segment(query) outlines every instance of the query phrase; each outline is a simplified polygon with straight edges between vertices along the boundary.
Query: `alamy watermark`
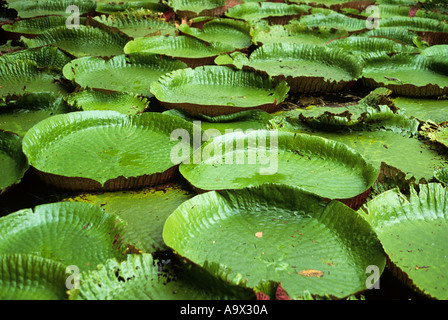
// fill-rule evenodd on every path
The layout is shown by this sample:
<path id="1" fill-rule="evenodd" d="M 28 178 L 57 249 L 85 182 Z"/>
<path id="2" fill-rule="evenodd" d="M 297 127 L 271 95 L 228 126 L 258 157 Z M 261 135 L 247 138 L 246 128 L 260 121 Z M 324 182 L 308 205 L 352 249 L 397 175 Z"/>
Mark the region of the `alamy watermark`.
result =
<path id="1" fill-rule="evenodd" d="M 375 29 L 379 28 L 380 15 L 380 11 L 379 6 L 375 5 L 371 5 L 366 8 L 366 13 L 369 14 L 369 15 L 366 20 L 366 28 L 369 29 Z"/>
<path id="2" fill-rule="evenodd" d="M 74 5 L 71 5 L 66 8 L 66 12 L 67 14 L 71 14 L 67 19 L 65 24 L 68 29 L 79 29 L 80 27 L 80 11 L 78 6 Z"/>
<path id="3" fill-rule="evenodd" d="M 67 289 L 70 290 L 75 289 L 79 289 L 80 287 L 80 281 L 79 279 L 80 271 L 78 267 L 74 265 L 69 265 L 71 266 L 67 266 L 65 273 L 71 275 L 67 277 L 65 284 Z"/>

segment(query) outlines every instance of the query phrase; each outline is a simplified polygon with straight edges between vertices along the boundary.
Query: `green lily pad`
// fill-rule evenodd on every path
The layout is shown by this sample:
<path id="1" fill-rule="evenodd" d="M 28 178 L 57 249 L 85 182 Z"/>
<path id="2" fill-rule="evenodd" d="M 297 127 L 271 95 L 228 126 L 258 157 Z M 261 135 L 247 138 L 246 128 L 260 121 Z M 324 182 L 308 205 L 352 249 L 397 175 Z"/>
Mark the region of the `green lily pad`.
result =
<path id="1" fill-rule="evenodd" d="M 35 255 L 61 263 L 66 266 L 76 266 L 81 272 L 96 269 L 97 265 L 103 263 L 110 258 L 123 259 L 126 246 L 122 243 L 121 236 L 124 226 L 116 217 L 107 214 L 100 208 L 89 204 L 70 202 L 61 202 L 37 206 L 33 209 L 24 209 L 0 218 L 0 225 L 2 230 L 0 246 L 0 254 L 22 253 Z"/>
<path id="2" fill-rule="evenodd" d="M 146 253 L 151 253 L 168 249 L 163 241 L 162 234 L 163 226 L 167 218 L 180 204 L 196 195 L 177 184 L 168 184 L 161 187 L 147 188 L 140 190 L 109 192 L 98 194 L 83 194 L 67 200 L 71 201 L 86 202 L 100 207 L 107 213 L 118 217 L 122 220 L 126 222 L 126 228 L 122 236 L 125 242 Z"/>
<path id="3" fill-rule="evenodd" d="M 43 33 L 49 29 L 64 26 L 66 26 L 67 21 L 67 17 L 61 16 L 43 16 L 41 17 L 37 17 L 17 20 L 12 24 L 8 24 L 2 25 L 2 29 L 9 32 L 21 34 L 30 37 Z M 86 21 L 86 18 L 80 16 L 79 21 L 80 24 L 85 25 Z"/>
<path id="4" fill-rule="evenodd" d="M 168 109 L 176 108 L 185 110 L 193 114 L 201 114 L 212 116 L 234 113 L 242 110 L 259 109 L 269 112 L 273 112 L 279 108 L 287 96 L 289 89 L 287 83 L 283 81 L 274 86 L 272 79 L 251 71 L 236 70 L 232 68 L 223 66 L 205 66 L 192 69 L 180 69 L 160 77 L 158 81 L 151 84 L 151 93 Z"/>
<path id="5" fill-rule="evenodd" d="M 235 2 L 228 0 L 163 0 L 162 2 L 173 10 L 178 17 L 190 19 L 190 18 L 207 16 L 208 17 L 220 16 L 224 14 L 229 8 L 235 5 Z"/>
<path id="6" fill-rule="evenodd" d="M 50 45 L 46 46 L 21 50 L 6 54 L 0 55 L 0 64 L 7 63 L 13 63 L 18 60 L 31 60 L 35 62 L 40 68 L 47 67 L 54 67 L 58 69 L 62 69 L 65 65 L 73 59 L 69 55 L 58 48 Z"/>
<path id="7" fill-rule="evenodd" d="M 366 267 L 375 265 L 381 273 L 385 265 L 385 256 L 380 244 L 369 224 L 351 209 L 336 200 L 325 204 L 320 198 L 301 189 L 282 185 L 265 185 L 259 187 L 237 190 L 214 191 L 199 195 L 179 206 L 166 221 L 163 233 L 164 240 L 175 252 L 208 270 L 214 269 L 213 273 L 219 278 L 239 276 L 242 285 L 253 288 L 267 282 L 281 283 L 282 287 L 292 299 L 300 298 L 307 290 L 314 296 L 329 296 L 341 298 L 366 289 L 367 278 Z"/>
<path id="8" fill-rule="evenodd" d="M 150 84 L 161 76 L 176 69 L 187 68 L 186 64 L 170 58 L 154 55 L 134 54 L 128 55 L 118 55 L 108 60 L 97 57 L 85 57 L 74 60 L 63 68 L 63 73 L 66 78 L 74 82 L 83 88 L 100 89 L 115 91 L 128 92 L 145 96 L 149 98 L 153 96 L 150 92 Z"/>
<path id="9" fill-rule="evenodd" d="M 122 54 L 124 47 L 130 38 L 124 34 L 100 29 L 88 26 L 79 25 L 79 28 L 68 28 L 65 26 L 50 29 L 32 39 L 22 38 L 22 40 L 28 48 L 33 48 L 48 45 L 54 45 L 64 50 L 77 57 L 92 56 L 110 56 Z"/>
<path id="10" fill-rule="evenodd" d="M 372 88 L 381 86 L 389 88 L 398 95 L 405 96 L 410 96 L 427 97 L 444 95 L 448 93 L 448 73 L 447 62 L 435 63 L 432 59 L 425 56 L 405 53 L 400 53 L 390 57 L 385 54 L 379 54 L 367 59 L 367 63 L 362 72 L 362 83 Z"/>
<path id="11" fill-rule="evenodd" d="M 448 163 L 448 158 L 442 154 L 439 154 L 438 150 L 415 136 L 407 136 L 392 130 L 376 129 L 372 130 L 345 132 L 329 132 L 317 131 L 308 133 L 344 143 L 364 156 L 373 165 L 377 167 L 383 162 L 402 171 L 406 174 L 406 179 L 414 177 L 417 182 L 422 181 L 428 181 L 432 179 L 434 171 Z"/>
<path id="12" fill-rule="evenodd" d="M 447 110 L 448 112 L 448 100 L 440 99 L 425 99 L 414 97 L 395 97 L 391 99 L 395 105 L 404 113 L 408 115 L 416 118 L 421 121 L 432 121 L 438 123 L 448 121 L 448 114 L 444 111 Z"/>
<path id="13" fill-rule="evenodd" d="M 197 38 L 210 43 L 223 43 L 232 46 L 236 49 L 242 49 L 247 48 L 253 43 L 250 34 L 250 27 L 248 23 L 241 21 L 230 19 L 212 19 L 204 24 L 201 29 L 191 27 L 184 23 L 179 26 L 179 30 L 183 33 Z"/>
<path id="14" fill-rule="evenodd" d="M 138 10 L 143 9 L 161 13 L 166 11 L 167 7 L 158 0 L 121 0 L 118 2 L 111 0 L 96 0 L 97 4 L 96 12 L 101 13 L 108 14 L 112 14 L 117 12 L 121 12 L 129 10 Z"/>
<path id="15" fill-rule="evenodd" d="M 319 27 L 321 26 L 338 29 L 345 30 L 350 32 L 355 31 L 359 31 L 367 29 L 367 24 L 366 20 L 358 19 L 349 17 L 340 13 L 332 12 L 328 14 L 317 13 L 301 16 L 299 21 L 304 24 L 310 27 Z"/>
<path id="16" fill-rule="evenodd" d="M 73 14 L 73 11 L 67 10 L 70 6 L 76 6 L 79 11 L 80 15 L 85 13 L 94 12 L 96 7 L 96 2 L 92 0 L 8 0 L 8 8 L 14 9 L 18 12 L 18 16 L 22 18 L 26 18 L 42 16 L 53 15 L 58 15 L 69 16 Z"/>
<path id="17" fill-rule="evenodd" d="M 406 29 L 402 29 L 393 27 L 383 27 L 379 28 L 374 28 L 368 31 L 359 34 L 359 36 L 373 37 L 384 38 L 400 42 L 404 44 L 411 45 L 415 45 L 414 41 L 418 38 L 418 35 L 414 32 Z"/>
<path id="18" fill-rule="evenodd" d="M 274 78 L 274 79 L 287 81 L 291 88 L 291 93 L 326 93 L 339 91 L 347 88 L 351 85 L 361 76 L 363 65 L 361 59 L 347 53 L 341 49 L 331 49 L 324 46 L 319 46 L 290 43 L 273 43 L 264 45 L 252 52 L 249 58 L 243 57 L 241 53 L 230 57 L 230 61 L 216 61 L 220 64 L 229 64 L 234 63 L 237 67 L 241 66 L 263 72 Z"/>
<path id="19" fill-rule="evenodd" d="M 0 131 L 0 166 L 2 169 L 2 173 L 0 177 L 0 195 L 7 191 L 12 186 L 20 182 L 29 167 L 28 161 L 22 151 L 22 140 L 18 135 L 4 131 Z"/>
<path id="20" fill-rule="evenodd" d="M 363 57 L 372 53 L 392 54 L 405 52 L 406 53 L 419 53 L 419 51 L 415 46 L 405 45 L 393 40 L 384 38 L 378 38 L 357 36 L 345 37 L 347 38 L 337 39 L 332 41 L 327 44 L 328 47 L 344 49 L 347 52 Z"/>
<path id="21" fill-rule="evenodd" d="M 254 22 L 259 20 L 266 19 L 271 23 L 276 24 L 285 24 L 294 18 L 298 18 L 302 15 L 307 14 L 312 7 L 305 5 L 290 4 L 277 2 L 246 2 L 230 8 L 225 14 L 227 17 L 237 19 Z"/>
<path id="22" fill-rule="evenodd" d="M 117 111 L 124 114 L 133 115 L 144 112 L 149 106 L 149 100 L 146 98 L 138 96 L 139 95 L 123 92 L 114 92 L 99 90 L 88 89 L 73 93 L 66 97 L 67 103 L 75 110 L 81 111 L 100 110 L 108 110 Z"/>
<path id="23" fill-rule="evenodd" d="M 231 114 L 212 117 L 200 114 L 193 115 L 183 110 L 175 109 L 171 109 L 164 112 L 164 113 L 180 117 L 188 121 L 192 122 L 196 121 L 196 124 L 201 126 L 202 129 L 206 132 L 212 132 L 207 130 L 212 129 L 215 133 L 217 129 L 221 134 L 225 134 L 228 131 L 241 130 L 245 131 L 249 129 L 257 130 L 258 129 L 268 129 L 270 126 L 270 120 L 274 118 L 273 115 L 264 111 L 256 109 L 238 112 Z"/>
<path id="24" fill-rule="evenodd" d="M 97 270 L 82 274 L 80 277 L 80 290 L 70 290 L 70 300 L 213 300 L 242 299 L 246 300 L 254 295 L 246 291 L 233 292 L 228 289 L 217 290 L 217 284 L 212 281 L 208 280 L 209 276 L 203 276 L 202 282 L 196 281 L 185 272 L 176 272 L 166 266 L 162 271 L 158 266 L 161 262 L 156 260 L 149 254 L 134 254 L 127 257 L 129 258 L 121 263 L 111 259 L 101 266 Z M 209 286 L 205 286 L 203 282 L 206 282 Z"/>
<path id="25" fill-rule="evenodd" d="M 202 149 L 196 150 L 188 161 L 184 161 L 180 166 L 180 173 L 195 187 L 201 190 L 239 189 L 267 183 L 283 183 L 288 185 L 297 186 L 321 196 L 332 199 L 350 199 L 355 198 L 368 190 L 375 181 L 378 175 L 378 169 L 368 163 L 366 159 L 360 154 L 341 143 L 305 134 L 262 130 L 252 130 L 248 132 L 237 131 L 216 137 L 202 145 Z"/>
<path id="26" fill-rule="evenodd" d="M 124 52 L 127 54 L 136 53 L 144 53 L 162 55 L 177 59 L 184 62 L 190 67 L 195 67 L 200 65 L 209 64 L 220 54 L 233 51 L 236 49 L 231 45 L 220 43 L 208 43 L 199 39 L 188 36 L 152 36 L 154 37 L 138 38 L 128 42 L 124 48 Z"/>
<path id="27" fill-rule="evenodd" d="M 123 12 L 120 11 L 110 15 L 103 15 L 94 17 L 93 19 L 110 27 L 116 28 L 129 36 L 134 38 L 143 37 L 151 35 L 175 35 L 176 29 L 174 25 L 166 22 L 161 16 L 161 14 L 153 11 L 140 9 L 141 10 L 134 10 Z"/>
<path id="28" fill-rule="evenodd" d="M 287 42 L 318 45 L 322 45 L 331 40 L 342 37 L 348 36 L 348 31 L 324 27 L 310 27 L 304 24 L 298 23 L 291 23 L 286 25 L 273 25 L 262 27 L 259 25 L 254 26 L 251 31 L 252 39 L 254 43 L 260 45 L 260 44 L 281 43 Z"/>
<path id="29" fill-rule="evenodd" d="M 391 262 L 391 268 L 395 269 L 405 279 L 407 284 L 426 295 L 438 299 L 444 300 L 448 298 L 447 288 L 448 284 L 445 274 L 448 258 L 446 254 L 446 249 L 448 230 L 448 215 L 446 211 L 447 193 L 445 188 L 440 184 L 431 183 L 426 185 L 420 184 L 418 193 L 412 187 L 409 199 L 397 190 L 390 190 L 369 201 L 362 211 L 364 216 L 370 223 L 378 235 L 383 247 Z"/>
<path id="30" fill-rule="evenodd" d="M 5 300 L 68 300 L 67 289 L 65 283 L 69 275 L 65 273 L 66 267 L 64 264 L 30 254 L 0 254 L 0 299 Z"/>
<path id="31" fill-rule="evenodd" d="M 41 92 L 27 94 L 5 104 L 5 106 L 0 106 L 0 129 L 16 133 L 21 136 L 24 136 L 31 127 L 43 120 L 54 115 L 67 113 L 71 111 L 69 107 L 65 104 L 62 96 L 53 93 Z"/>
<path id="32" fill-rule="evenodd" d="M 18 59 L 18 60 L 0 64 L 0 98 L 4 98 L 15 95 L 18 96 L 35 92 L 48 92 L 59 93 L 65 95 L 68 93 L 67 87 L 61 83 L 62 74 L 60 70 L 53 66 L 43 67 L 39 66 L 35 61 Z"/>
<path id="33" fill-rule="evenodd" d="M 183 159 L 174 159 L 171 155 L 171 149 L 179 143 L 170 139 L 171 132 L 177 129 L 182 129 L 192 136 L 195 125 L 178 118 L 157 113 L 144 113 L 133 116 L 129 116 L 113 111 L 83 111 L 59 115 L 43 120 L 28 131 L 23 140 L 23 150 L 32 165 L 46 182 L 64 188 L 89 191 L 103 190 L 108 191 L 141 187 L 162 183 L 172 178 L 176 174 L 177 166 Z"/>

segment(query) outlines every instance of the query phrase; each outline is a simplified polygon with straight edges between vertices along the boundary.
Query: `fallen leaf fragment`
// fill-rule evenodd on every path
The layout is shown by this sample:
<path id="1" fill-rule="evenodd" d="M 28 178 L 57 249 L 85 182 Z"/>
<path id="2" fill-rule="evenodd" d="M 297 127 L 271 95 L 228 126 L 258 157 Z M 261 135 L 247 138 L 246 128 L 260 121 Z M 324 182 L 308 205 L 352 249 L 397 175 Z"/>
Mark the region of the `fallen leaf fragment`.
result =
<path id="1" fill-rule="evenodd" d="M 260 232 L 257 232 L 255 233 L 255 237 L 260 238 L 261 238 L 263 234 L 260 230 Z"/>
<path id="2" fill-rule="evenodd" d="M 312 269 L 306 269 L 308 270 L 303 270 L 297 273 L 300 275 L 307 277 L 315 277 L 319 278 L 323 277 L 324 274 L 323 271 L 316 270 Z"/>

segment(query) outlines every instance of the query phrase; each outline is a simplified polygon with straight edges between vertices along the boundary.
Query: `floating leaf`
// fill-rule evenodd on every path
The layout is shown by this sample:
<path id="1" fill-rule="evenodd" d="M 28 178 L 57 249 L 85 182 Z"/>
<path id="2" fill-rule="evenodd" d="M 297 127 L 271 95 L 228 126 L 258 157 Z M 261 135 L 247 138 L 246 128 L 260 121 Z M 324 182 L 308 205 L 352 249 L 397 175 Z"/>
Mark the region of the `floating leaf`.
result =
<path id="1" fill-rule="evenodd" d="M 267 282 L 281 282 L 281 286 L 292 299 L 300 298 L 308 289 L 313 296 L 330 296 L 341 298 L 366 289 L 366 267 L 375 264 L 381 272 L 385 265 L 385 256 L 380 244 L 369 224 L 351 209 L 337 201 L 323 203 L 321 199 L 300 189 L 281 185 L 264 185 L 259 187 L 235 190 L 214 191 L 199 195 L 181 204 L 166 221 L 163 234 L 165 242 L 179 255 L 188 259 L 221 278 L 227 277 L 231 279 L 237 275 L 241 280 L 239 285 L 253 288 Z M 299 274 L 302 270 L 318 270 L 320 277 L 306 277 Z M 253 235 L 263 229 L 263 236 L 259 238 Z"/>

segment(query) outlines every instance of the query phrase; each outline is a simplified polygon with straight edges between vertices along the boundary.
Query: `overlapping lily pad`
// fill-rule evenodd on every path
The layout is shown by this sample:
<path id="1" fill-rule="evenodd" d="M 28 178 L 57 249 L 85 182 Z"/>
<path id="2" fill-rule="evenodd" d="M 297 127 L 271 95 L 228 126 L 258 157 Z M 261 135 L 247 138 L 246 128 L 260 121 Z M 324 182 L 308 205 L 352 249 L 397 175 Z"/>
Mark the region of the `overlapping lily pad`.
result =
<path id="1" fill-rule="evenodd" d="M 126 228 L 122 236 L 125 242 L 130 245 L 143 252 L 150 253 L 167 249 L 162 237 L 162 231 L 164 223 L 169 215 L 183 202 L 193 197 L 195 193 L 178 184 L 167 184 L 151 188 L 145 188 L 138 190 L 107 192 L 99 194 L 84 194 L 66 200 L 72 201 L 85 202 L 101 207 L 108 214 L 117 216 L 121 219 L 126 222 Z"/>
<path id="2" fill-rule="evenodd" d="M 50 45 L 46 46 L 21 50 L 6 54 L 0 55 L 0 64 L 7 63 L 13 63 L 19 60 L 30 60 L 36 62 L 37 65 L 42 68 L 47 67 L 52 67 L 63 70 L 62 69 L 65 65 L 72 60 L 71 56 L 65 52 L 54 46 Z"/>
<path id="3" fill-rule="evenodd" d="M 190 67 L 195 67 L 199 65 L 211 64 L 216 57 L 222 53 L 231 52 L 236 49 L 231 45 L 219 43 L 208 43 L 199 39 L 187 36 L 152 36 L 154 37 L 138 38 L 128 42 L 124 48 L 124 52 L 127 54 L 134 53 L 145 53 L 163 55 L 183 61 Z"/>
<path id="4" fill-rule="evenodd" d="M 164 5 L 158 0 L 122 0 L 118 2 L 111 0 L 96 0 L 97 3 L 96 12 L 101 13 L 108 14 L 112 14 L 118 12 L 122 12 L 128 10 L 138 10 L 142 9 L 146 10 L 150 10 L 154 12 L 161 13 L 165 12 L 168 8 Z"/>
<path id="5" fill-rule="evenodd" d="M 155 259 L 149 254 L 135 254 L 127 256 L 129 258 L 121 263 L 115 260 L 110 260 L 95 271 L 82 274 L 80 278 L 80 290 L 70 290 L 70 300 L 208 300 L 251 299 L 255 295 L 248 290 L 232 290 L 223 285 L 219 286 L 219 282 L 202 272 L 201 282 L 185 271 L 177 271 L 169 265 L 160 270 L 161 262 Z"/>
<path id="6" fill-rule="evenodd" d="M 96 8 L 96 2 L 92 0 L 7 0 L 8 8 L 14 9 L 18 12 L 18 16 L 22 18 L 26 18 L 42 16 L 49 15 L 59 15 L 68 16 L 72 15 L 75 10 L 67 10 L 72 6 L 76 6 L 76 12 L 79 14 L 85 14 L 90 12 L 94 12 Z"/>
<path id="7" fill-rule="evenodd" d="M 121 236 L 124 226 L 118 218 L 107 214 L 100 208 L 89 204 L 72 202 L 61 202 L 37 206 L 33 209 L 24 209 L 0 218 L 0 225 L 2 230 L 0 248 L 0 254 L 30 254 L 55 261 L 67 266 L 76 266 L 80 272 L 95 269 L 97 265 L 104 263 L 110 258 L 123 259 L 126 247 L 122 242 Z"/>
<path id="8" fill-rule="evenodd" d="M 179 143 L 170 140 L 171 132 L 177 129 L 184 129 L 192 136 L 193 124 L 178 118 L 156 113 L 143 113 L 131 117 L 114 111 L 83 111 L 54 116 L 42 121 L 29 130 L 23 139 L 23 150 L 32 166 L 37 170 L 43 180 L 62 188 L 78 190 L 111 190 L 135 188 L 163 183 L 175 176 L 178 165 L 183 159 L 176 163 L 171 156 L 171 149 Z"/>
<path id="9" fill-rule="evenodd" d="M 63 73 L 66 78 L 74 82 L 83 88 L 100 89 L 115 91 L 129 92 L 149 97 L 153 96 L 150 92 L 150 84 L 161 76 L 174 70 L 188 67 L 184 63 L 170 58 L 154 55 L 134 54 L 128 55 L 118 55 L 108 60 L 97 57 L 87 57 L 76 59 L 64 67 Z"/>
<path id="10" fill-rule="evenodd" d="M 251 109 L 260 109 L 268 112 L 272 112 L 279 108 L 287 96 L 290 87 L 284 81 L 274 86 L 272 79 L 252 71 L 236 70 L 232 68 L 223 66 L 204 66 L 193 69 L 189 68 L 178 70 L 161 77 L 158 81 L 151 84 L 151 91 L 154 95 L 165 107 L 182 109 L 194 114 L 201 114 L 212 116 L 228 114 Z"/>
<path id="11" fill-rule="evenodd" d="M 51 44 L 64 50 L 77 57 L 92 56 L 110 56 L 122 54 L 124 47 L 130 38 L 124 34 L 87 26 L 79 25 L 79 28 L 68 28 L 64 26 L 50 29 L 43 33 L 32 39 L 22 38 L 23 41 L 27 47 L 31 48 L 43 46 Z"/>
<path id="12" fill-rule="evenodd" d="M 391 56 L 384 54 L 374 56 L 368 59 L 362 73 L 362 80 L 365 85 L 372 87 L 384 86 L 390 89 L 395 93 L 402 96 L 423 97 L 440 96 L 448 93 L 448 63 L 445 61 L 436 60 L 420 55 L 402 53 Z"/>
<path id="13" fill-rule="evenodd" d="M 238 3 L 233 1 L 227 0 L 163 0 L 163 3 L 173 10 L 178 17 L 188 19 L 199 16 L 220 16 L 226 12 L 231 7 Z"/>
<path id="14" fill-rule="evenodd" d="M 248 23 L 241 21 L 230 19 L 212 19 L 204 24 L 201 29 L 191 27 L 184 23 L 179 26 L 179 30 L 183 33 L 211 43 L 214 42 L 227 44 L 232 46 L 236 49 L 243 49 L 247 48 L 253 43 L 250 34 L 250 27 Z"/>
<path id="15" fill-rule="evenodd" d="M 273 43 L 264 45 L 252 52 L 249 58 L 237 53 L 233 55 L 223 55 L 217 58 L 216 64 L 232 64 L 238 67 L 247 68 L 263 72 L 278 80 L 285 80 L 290 85 L 292 93 L 326 93 L 339 91 L 347 88 L 355 83 L 357 79 L 361 76 L 363 64 L 361 59 L 352 55 L 348 54 L 341 49 L 331 49 L 324 46 L 319 46 L 290 43 Z"/>
<path id="16" fill-rule="evenodd" d="M 288 185 L 297 186 L 326 198 L 335 199 L 352 199 L 366 192 L 376 180 L 379 168 L 373 166 L 360 154 L 341 143 L 334 141 L 303 134 L 262 130 L 252 130 L 248 132 L 237 131 L 216 137 L 194 152 L 190 160 L 180 165 L 180 173 L 196 188 L 206 191 L 210 190 L 239 189 L 267 183 L 283 183 Z"/>
<path id="17" fill-rule="evenodd" d="M 268 20 L 271 24 L 285 24 L 294 19 L 296 19 L 303 15 L 308 13 L 311 7 L 307 5 L 290 4 L 278 2 L 246 2 L 230 8 L 225 14 L 228 17 L 252 22 L 264 19 Z"/>
<path id="18" fill-rule="evenodd" d="M 18 135 L 8 132 L 0 130 L 0 165 L 2 173 L 0 177 L 0 194 L 4 193 L 7 190 L 14 185 L 20 182 L 29 167 L 27 159 L 22 151 L 22 140 Z"/>
<path id="19" fill-rule="evenodd" d="M 340 30 L 332 28 L 322 27 L 310 27 L 304 24 L 298 23 L 292 23 L 285 25 L 273 25 L 263 26 L 259 24 L 252 27 L 251 34 L 254 43 L 259 45 L 273 43 L 281 43 L 288 42 L 319 45 L 322 45 L 331 40 L 343 37 L 348 36 L 348 32 L 344 30 Z"/>
<path id="20" fill-rule="evenodd" d="M 339 48 L 343 49 L 347 52 L 363 57 L 367 56 L 372 53 L 385 54 L 392 55 L 392 54 L 405 52 L 410 53 L 419 53 L 420 51 L 415 46 L 405 45 L 393 40 L 385 38 L 361 37 L 352 36 L 348 37 L 334 40 L 327 43 L 327 46 L 334 48 Z"/>
<path id="21" fill-rule="evenodd" d="M 61 16 L 44 16 L 38 17 L 25 19 L 21 19 L 16 21 L 12 24 L 8 24 L 2 25 L 2 29 L 8 32 L 14 33 L 14 34 L 26 36 L 28 38 L 32 38 L 52 28 L 66 26 L 67 22 L 67 17 Z M 81 16 L 79 19 L 79 23 L 85 25 L 87 19 Z"/>
<path id="22" fill-rule="evenodd" d="M 69 107 L 64 103 L 63 96 L 57 94 L 44 92 L 39 92 L 35 93 L 30 93 L 7 102 L 4 106 L 0 106 L 0 129 L 12 132 L 22 136 L 33 126 L 42 120 L 54 115 L 66 113 L 71 111 Z"/>
<path id="23" fill-rule="evenodd" d="M 68 94 L 68 88 L 61 82 L 62 76 L 61 70 L 53 66 L 40 67 L 35 61 L 29 60 L 16 60 L 16 61 L 0 64 L 0 98 L 6 98 L 13 95 L 18 96 L 34 92 L 50 92 L 64 94 Z"/>
<path id="24" fill-rule="evenodd" d="M 401 274 L 400 278 L 405 279 L 406 283 L 417 290 L 433 298 L 444 300 L 448 298 L 448 280 L 445 273 L 448 260 L 446 250 L 448 225 L 447 221 L 448 215 L 446 211 L 447 193 L 445 188 L 440 184 L 430 183 L 432 184 L 419 185 L 419 192 L 412 188 L 409 198 L 402 194 L 397 190 L 390 190 L 369 201 L 362 211 L 364 216 L 371 224 L 378 236 L 391 263 L 390 267 L 397 273 Z"/>
<path id="25" fill-rule="evenodd" d="M 282 287 L 291 298 L 301 298 L 307 290 L 314 296 L 329 296 L 341 298 L 366 289 L 366 268 L 370 265 L 376 266 L 381 273 L 385 265 L 385 256 L 380 244 L 369 224 L 351 209 L 337 201 L 325 203 L 317 196 L 307 193 L 300 189 L 281 185 L 266 185 L 260 187 L 237 190 L 215 191 L 199 195 L 179 206 L 166 222 L 163 235 L 166 243 L 177 253 L 228 281 L 239 275 L 240 285 L 253 288 L 267 282 L 281 283 Z"/>
<path id="26" fill-rule="evenodd" d="M 30 254 L 0 254 L 0 299 L 5 300 L 66 300 L 68 297 L 67 292 L 66 281 L 69 275 L 65 273 L 66 267 L 64 264 Z"/>
<path id="27" fill-rule="evenodd" d="M 94 17 L 93 19 L 110 27 L 116 28 L 133 38 L 142 37 L 153 35 L 175 35 L 176 29 L 174 25 L 166 22 L 159 13 L 154 13 L 153 11 L 140 9 L 141 10 L 132 10 L 124 12 L 120 11 L 110 15 L 103 15 Z"/>
<path id="28" fill-rule="evenodd" d="M 67 103 L 75 110 L 83 111 L 98 110 L 108 110 L 117 111 L 123 114 L 132 115 L 145 111 L 149 106 L 149 101 L 147 98 L 139 96 L 135 94 L 123 92 L 96 90 L 89 89 L 74 93 L 73 93 L 66 97 Z"/>

